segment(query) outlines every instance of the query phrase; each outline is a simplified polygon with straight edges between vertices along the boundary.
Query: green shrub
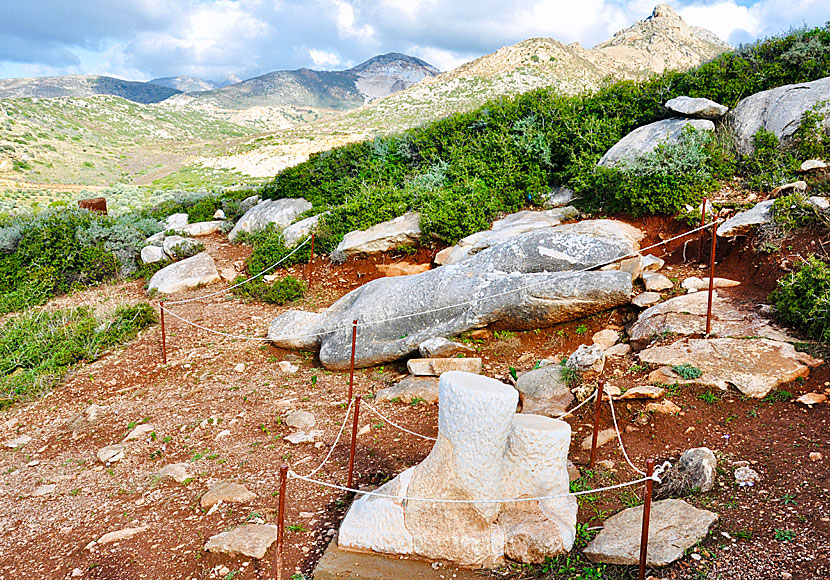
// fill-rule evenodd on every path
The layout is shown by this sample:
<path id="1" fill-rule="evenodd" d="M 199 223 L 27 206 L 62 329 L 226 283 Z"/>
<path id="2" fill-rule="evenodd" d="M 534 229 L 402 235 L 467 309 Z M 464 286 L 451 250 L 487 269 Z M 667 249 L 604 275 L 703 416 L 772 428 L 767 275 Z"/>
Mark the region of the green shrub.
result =
<path id="1" fill-rule="evenodd" d="M 808 203 L 806 197 L 800 193 L 796 192 L 791 194 L 777 197 L 773 203 L 772 212 L 773 223 L 785 235 L 799 228 L 810 225 L 818 221 L 818 215 L 816 209 Z"/>
<path id="2" fill-rule="evenodd" d="M 747 178 L 747 183 L 751 188 L 763 191 L 769 191 L 794 179 L 800 163 L 792 154 L 790 150 L 781 147 L 775 134 L 765 129 L 759 129 L 753 137 L 753 153 L 741 160 L 741 167 Z"/>
<path id="3" fill-rule="evenodd" d="M 830 338 L 830 267 L 824 262 L 812 255 L 798 270 L 781 278 L 775 291 L 769 296 L 775 317 L 780 321 L 801 330 L 814 339 L 827 342 Z"/>
<path id="4" fill-rule="evenodd" d="M 257 301 L 280 305 L 290 302 L 302 297 L 306 288 L 306 283 L 289 275 L 278 280 L 270 284 L 264 282 L 261 278 L 257 278 L 232 290 L 233 293 Z M 239 284 L 245 280 L 244 276 L 240 276 L 232 283 Z"/>
<path id="5" fill-rule="evenodd" d="M 236 241 L 247 243 L 253 247 L 253 251 L 247 262 L 247 269 L 250 276 L 255 276 L 284 259 L 285 259 L 279 266 L 283 268 L 296 264 L 309 262 L 311 255 L 311 249 L 308 243 L 286 259 L 285 258 L 292 252 L 293 248 L 288 248 L 284 245 L 281 232 L 270 223 L 267 228 L 258 232 L 240 234 Z"/>

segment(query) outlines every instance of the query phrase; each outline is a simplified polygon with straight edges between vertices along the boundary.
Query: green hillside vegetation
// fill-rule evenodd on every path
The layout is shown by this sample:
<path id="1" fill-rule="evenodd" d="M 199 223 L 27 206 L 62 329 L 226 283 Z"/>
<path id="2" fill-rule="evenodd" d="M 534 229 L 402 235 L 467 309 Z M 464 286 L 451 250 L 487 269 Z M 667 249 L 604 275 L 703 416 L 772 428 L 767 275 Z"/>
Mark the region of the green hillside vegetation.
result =
<path id="1" fill-rule="evenodd" d="M 628 166 L 614 169 L 596 168 L 596 162 L 610 147 L 631 130 L 667 116 L 661 104 L 678 95 L 706 97 L 731 107 L 750 94 L 785 84 L 810 81 L 830 75 L 830 24 L 769 39 L 725 54 L 689 72 L 669 72 L 642 80 L 608 84 L 596 92 L 567 97 L 551 89 L 540 89 L 519 96 L 495 100 L 472 112 L 456 114 L 425 126 L 316 154 L 304 163 L 281 172 L 262 192 L 268 198 L 304 197 L 314 203 L 314 212 L 332 211 L 323 221 L 322 246 L 330 249 L 347 233 L 414 210 L 422 213 L 422 230 L 448 243 L 486 227 L 498 212 L 515 211 L 541 202 L 542 195 L 561 183 L 575 188 L 583 208 L 596 213 L 630 212 L 636 215 L 677 212 L 687 204 L 695 204 L 721 180 L 736 176 L 763 181 L 763 187 L 771 187 L 792 177 L 792 160 L 802 153 L 783 151 L 765 135 L 758 135 L 759 149 L 753 157 L 739 158 L 726 134 L 711 137 L 690 134 L 678 145 L 664 148 Z M 823 150 L 823 136 L 806 119 L 798 147 L 813 154 Z"/>

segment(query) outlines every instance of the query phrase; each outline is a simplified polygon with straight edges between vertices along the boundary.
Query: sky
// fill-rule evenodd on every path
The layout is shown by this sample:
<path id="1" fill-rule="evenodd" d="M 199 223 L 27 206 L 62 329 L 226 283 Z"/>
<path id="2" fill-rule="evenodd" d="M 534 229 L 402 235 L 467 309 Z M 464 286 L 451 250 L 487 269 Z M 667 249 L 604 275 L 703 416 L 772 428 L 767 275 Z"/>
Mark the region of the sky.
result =
<path id="1" fill-rule="evenodd" d="M 245 79 L 276 70 L 306 67 L 321 70 L 345 69 L 385 52 L 401 52 L 424 59 L 443 71 L 529 37 L 551 37 L 566 43 L 579 42 L 589 48 L 650 14 L 658 0 L 317 0 L 8 0 L 0 18 L 0 78 L 80 74 L 100 74 L 138 81 L 167 76 L 192 76 L 215 80 L 233 74 Z M 830 0 L 677 0 L 669 3 L 689 24 L 707 28 L 731 44 L 745 43 L 805 25 L 818 26 L 830 21 Z"/>

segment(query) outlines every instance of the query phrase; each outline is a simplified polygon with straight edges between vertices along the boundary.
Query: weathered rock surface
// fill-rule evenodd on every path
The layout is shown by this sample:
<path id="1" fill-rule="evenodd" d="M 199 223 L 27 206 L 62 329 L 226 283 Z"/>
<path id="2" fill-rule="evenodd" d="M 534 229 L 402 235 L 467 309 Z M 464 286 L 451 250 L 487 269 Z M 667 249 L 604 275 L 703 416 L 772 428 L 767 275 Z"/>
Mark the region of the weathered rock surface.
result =
<path id="1" fill-rule="evenodd" d="M 388 264 L 380 264 L 376 266 L 379 272 L 384 276 L 401 276 L 418 274 L 430 270 L 430 264 L 418 264 L 403 262 Z"/>
<path id="2" fill-rule="evenodd" d="M 439 398 L 439 381 L 438 377 L 426 376 L 410 376 L 405 378 L 398 383 L 390 387 L 377 391 L 375 398 L 381 402 L 390 402 L 396 399 L 404 403 L 410 403 L 414 398 L 422 399 L 430 404 L 437 403 Z"/>
<path id="3" fill-rule="evenodd" d="M 476 354 L 476 350 L 463 344 L 446 339 L 442 337 L 436 337 L 423 342 L 419 346 L 419 352 L 423 358 L 446 358 L 461 355 L 467 356 Z"/>
<path id="4" fill-rule="evenodd" d="M 635 297 L 632 301 L 633 305 L 643 308 L 648 307 L 659 303 L 662 297 L 660 293 L 656 292 L 643 292 Z"/>
<path id="5" fill-rule="evenodd" d="M 205 545 L 203 549 L 207 552 L 225 554 L 233 557 L 244 556 L 263 560 L 268 549 L 277 539 L 277 527 L 272 525 L 247 524 L 232 530 L 220 533 L 211 537 Z"/>
<path id="6" fill-rule="evenodd" d="M 671 280 L 662 274 L 658 273 L 644 272 L 642 277 L 645 287 L 648 292 L 658 292 L 672 288 L 673 284 Z"/>
<path id="7" fill-rule="evenodd" d="M 168 230 L 178 231 L 182 228 L 188 224 L 189 219 L 188 214 L 184 213 L 178 213 L 170 215 L 166 218 L 165 222 Z"/>
<path id="8" fill-rule="evenodd" d="M 728 113 L 728 107 L 719 104 L 714 101 L 704 98 L 696 98 L 685 96 L 680 96 L 667 101 L 664 106 L 668 110 L 688 117 L 715 120 L 719 119 Z"/>
<path id="9" fill-rule="evenodd" d="M 103 535 L 97 542 L 99 544 L 107 544 L 130 539 L 148 530 L 148 526 L 144 526 L 140 527 L 136 527 L 113 531 Z"/>
<path id="10" fill-rule="evenodd" d="M 247 489 L 244 485 L 227 482 L 220 482 L 211 487 L 202 497 L 200 501 L 201 507 L 206 508 L 213 507 L 217 502 L 232 503 L 245 503 L 251 501 L 256 498 L 256 494 Z"/>
<path id="11" fill-rule="evenodd" d="M 652 402 L 646 404 L 646 411 L 662 414 L 671 415 L 681 412 L 681 407 L 669 400 L 665 400 L 658 403 Z"/>
<path id="12" fill-rule="evenodd" d="M 228 235 L 229 240 L 233 241 L 242 232 L 252 233 L 266 228 L 269 224 L 273 224 L 278 230 L 283 230 L 293 223 L 298 216 L 312 208 L 312 204 L 304 199 L 298 198 L 293 199 L 265 200 L 254 206 L 242 216 Z"/>
<path id="13" fill-rule="evenodd" d="M 421 234 L 420 225 L 420 214 L 411 212 L 388 221 L 377 224 L 365 230 L 351 232 L 345 235 L 343 239 L 337 247 L 335 252 L 348 257 L 354 255 L 379 253 L 393 250 L 399 246 L 418 243 Z"/>
<path id="14" fill-rule="evenodd" d="M 805 172 L 828 168 L 825 161 L 818 159 L 811 159 L 803 162 L 800 167 L 800 171 Z"/>
<path id="15" fill-rule="evenodd" d="M 629 344 L 636 350 L 646 347 L 654 338 L 669 333 L 685 336 L 705 334 L 708 299 L 708 292 L 697 292 L 670 299 L 649 308 L 641 313 L 638 319 L 628 330 L 630 338 Z M 714 291 L 713 296 L 712 319 L 711 329 L 713 334 L 723 337 L 737 337 L 760 336 L 776 340 L 785 341 L 791 339 L 788 335 L 772 326 L 756 312 L 741 309 L 729 300 L 721 298 Z"/>
<path id="16" fill-rule="evenodd" d="M 683 557 L 685 550 L 693 546 L 707 535 L 709 530 L 718 520 L 717 514 L 695 508 L 682 500 L 674 499 L 653 502 L 651 510 L 647 556 L 647 565 L 652 566 L 665 566 Z M 583 553 L 593 562 L 628 565 L 637 564 L 639 560 L 643 505 L 623 510 L 605 521 L 602 530 L 586 548 Z"/>
<path id="17" fill-rule="evenodd" d="M 802 180 L 789 183 L 777 187 L 773 189 L 770 193 L 770 198 L 776 198 L 780 196 L 784 193 L 792 191 L 801 193 L 806 192 L 807 188 L 807 183 Z"/>
<path id="18" fill-rule="evenodd" d="M 825 131 L 830 129 L 830 106 L 827 102 L 827 97 L 830 92 L 830 77 L 806 83 L 787 85 L 756 93 L 740 101 L 729 114 L 730 127 L 739 151 L 743 154 L 750 154 L 753 150 L 753 137 L 758 130 L 763 128 L 774 133 L 783 144 L 789 142 L 800 124 L 803 113 L 812 110 L 818 105 L 818 111 L 825 116 L 823 123 Z"/>
<path id="19" fill-rule="evenodd" d="M 706 493 L 714 487 L 717 473 L 717 460 L 713 452 L 707 446 L 688 450 L 683 453 L 676 464 L 662 477 L 662 481 L 654 487 L 654 497 L 660 499 L 675 496 L 684 496 L 694 492 Z"/>
<path id="20" fill-rule="evenodd" d="M 298 410 L 288 414 L 285 419 L 285 424 L 292 429 L 305 430 L 313 428 L 316 423 L 316 417 L 310 412 L 302 410 Z"/>
<path id="21" fill-rule="evenodd" d="M 815 196 L 810 196 L 807 200 L 808 204 L 818 211 L 827 211 L 830 207 L 830 201 L 827 197 Z"/>
<path id="22" fill-rule="evenodd" d="M 140 255 L 143 264 L 148 264 L 155 263 L 166 259 L 166 255 L 161 247 L 151 245 L 142 248 Z"/>
<path id="23" fill-rule="evenodd" d="M 685 289 L 690 293 L 704 290 L 708 290 L 710 282 L 710 278 L 689 277 L 684 280 L 681 285 Z M 739 281 L 732 280 L 724 278 L 715 277 L 713 281 L 713 288 L 719 288 L 734 287 L 740 285 Z"/>
<path id="24" fill-rule="evenodd" d="M 526 372 L 518 377 L 516 384 L 522 406 L 522 413 L 526 413 L 553 416 L 564 414 L 573 400 L 573 395 L 562 379 L 562 373 L 563 367 L 559 365 L 549 365 Z"/>
<path id="25" fill-rule="evenodd" d="M 299 430 L 285 437 L 284 440 L 292 444 L 311 443 L 316 442 L 317 438 L 324 433 L 320 430 L 313 430 L 307 431 L 303 430 Z"/>
<path id="26" fill-rule="evenodd" d="M 579 346 L 575 352 L 571 354 L 566 363 L 567 366 L 573 369 L 581 376 L 584 381 L 590 381 L 602 374 L 605 364 L 606 356 L 602 347 L 596 344 L 588 345 L 583 345 Z"/>
<path id="27" fill-rule="evenodd" d="M 620 397 L 622 399 L 658 399 L 664 395 L 664 389 L 659 387 L 648 385 L 640 385 L 631 388 L 622 393 Z"/>
<path id="28" fill-rule="evenodd" d="M 199 243 L 192 239 L 178 235 L 166 236 L 162 243 L 162 247 L 166 256 L 173 258 L 191 257 L 192 251 L 199 246 Z"/>
<path id="29" fill-rule="evenodd" d="M 179 231 L 185 235 L 194 237 L 210 235 L 219 232 L 223 223 L 220 219 L 214 221 L 198 222 L 179 228 Z"/>
<path id="30" fill-rule="evenodd" d="M 772 215 L 771 210 L 775 200 L 771 199 L 756 204 L 752 209 L 737 214 L 717 227 L 717 235 L 723 237 L 734 237 L 748 234 L 756 226 L 772 222 Z"/>
<path id="31" fill-rule="evenodd" d="M 163 478 L 170 478 L 178 483 L 182 483 L 186 480 L 192 478 L 192 476 L 187 469 L 187 464 L 183 463 L 176 463 L 165 466 L 159 471 L 158 475 Z"/>
<path id="32" fill-rule="evenodd" d="M 283 242 L 287 248 L 293 247 L 303 241 L 318 229 L 319 223 L 322 218 L 330 212 L 325 212 L 296 222 L 285 228 L 282 233 Z"/>
<path id="33" fill-rule="evenodd" d="M 624 137 L 607 151 L 597 164 L 606 167 L 613 167 L 624 161 L 632 161 L 656 149 L 660 144 L 677 142 L 686 126 L 690 126 L 698 130 L 714 131 L 714 125 L 711 120 L 699 119 L 690 119 L 672 118 L 645 125 L 636 129 Z"/>
<path id="34" fill-rule="evenodd" d="M 792 344 L 766 339 L 757 339 L 716 338 L 712 339 L 684 339 L 667 346 L 649 348 L 639 353 L 640 360 L 647 363 L 673 366 L 687 363 L 703 371 L 696 383 L 725 389 L 731 384 L 749 397 L 762 398 L 779 385 L 809 376 L 809 367 L 804 363 L 816 364 L 816 360 L 803 353 L 797 352 Z"/>
<path id="35" fill-rule="evenodd" d="M 125 458 L 125 449 L 123 445 L 117 444 L 103 447 L 97 453 L 97 457 L 99 461 L 106 464 L 109 463 L 115 463 Z"/>
<path id="36" fill-rule="evenodd" d="M 174 293 L 220 281 L 220 277 L 213 258 L 205 251 L 194 256 L 175 263 L 160 270 L 154 274 L 149 283 L 148 290 L 156 290 L 161 293 Z"/>
<path id="37" fill-rule="evenodd" d="M 629 344 L 623 343 L 619 343 L 605 350 L 606 357 L 617 356 L 626 356 L 631 352 L 631 348 Z"/>
<path id="38" fill-rule="evenodd" d="M 796 401 L 811 408 L 814 405 L 820 404 L 825 402 L 829 399 L 826 394 L 815 392 L 802 394 Z"/>
<path id="39" fill-rule="evenodd" d="M 440 378 L 439 435 L 433 450 L 421 464 L 405 471 L 377 491 L 400 499 L 364 495 L 355 501 L 343 521 L 338 538 L 339 548 L 449 560 L 467 566 L 492 566 L 502 561 L 505 555 L 522 562 L 537 562 L 571 549 L 575 534 L 576 503 L 573 497 L 538 502 L 457 504 L 451 505 L 411 500 L 404 502 L 403 498 L 481 499 L 531 497 L 564 493 L 568 488 L 567 453 L 570 440 L 570 428 L 567 423 L 539 416 L 515 414 L 518 395 L 514 389 L 495 380 L 466 373 L 450 372 Z"/>
<path id="40" fill-rule="evenodd" d="M 439 376 L 445 372 L 456 371 L 460 371 L 478 374 L 482 372 L 482 358 L 430 358 L 428 359 L 410 359 L 407 363 L 407 369 L 412 375 L 419 376 Z"/>
<path id="41" fill-rule="evenodd" d="M 618 331 L 611 329 L 605 329 L 596 333 L 592 337 L 593 344 L 599 345 L 604 350 L 606 350 L 615 344 L 616 344 L 620 337 L 620 335 Z"/>
<path id="42" fill-rule="evenodd" d="M 442 265 L 457 263 L 487 248 L 494 246 L 511 239 L 520 234 L 539 229 L 548 228 L 559 225 L 564 221 L 574 219 L 579 216 L 579 211 L 572 207 L 564 207 L 541 211 L 524 211 L 509 215 L 502 219 L 493 222 L 491 229 L 475 233 L 462 239 L 459 243 L 454 246 L 444 249 L 435 256 L 435 264 Z"/>
<path id="43" fill-rule="evenodd" d="M 22 434 L 17 437 L 9 439 L 3 442 L 6 448 L 13 449 L 24 446 L 28 444 L 32 441 L 32 437 L 25 434 Z"/>
<path id="44" fill-rule="evenodd" d="M 643 272 L 656 272 L 663 268 L 665 264 L 664 260 L 651 254 L 643 255 Z"/>
<path id="45" fill-rule="evenodd" d="M 154 428 L 151 424 L 142 424 L 137 426 L 127 434 L 123 441 L 126 442 L 135 440 L 139 440 L 153 432 Z"/>
<path id="46" fill-rule="evenodd" d="M 543 206 L 547 208 L 558 208 L 563 207 L 569 204 L 574 200 L 576 196 L 574 191 L 567 187 L 557 187 L 552 190 L 546 195 L 544 197 Z"/>
<path id="47" fill-rule="evenodd" d="M 612 428 L 601 430 L 597 432 L 597 447 L 600 447 L 616 439 L 616 431 Z M 593 434 L 589 434 L 582 442 L 581 447 L 584 450 L 590 450 L 593 443 Z"/>

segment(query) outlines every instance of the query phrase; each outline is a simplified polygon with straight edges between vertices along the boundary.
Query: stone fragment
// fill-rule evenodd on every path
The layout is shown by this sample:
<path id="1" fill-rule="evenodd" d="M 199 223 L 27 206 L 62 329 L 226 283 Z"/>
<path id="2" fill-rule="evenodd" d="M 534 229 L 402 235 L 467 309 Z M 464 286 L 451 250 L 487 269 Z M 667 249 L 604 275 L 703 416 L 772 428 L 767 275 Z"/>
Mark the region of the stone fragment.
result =
<path id="1" fill-rule="evenodd" d="M 630 388 L 621 395 L 620 399 L 658 399 L 664 395 L 664 389 L 659 387 L 647 385 L 641 385 Z"/>
<path id="2" fill-rule="evenodd" d="M 680 407 L 671 401 L 665 400 L 659 403 L 655 403 L 651 402 L 646 405 L 646 411 L 669 415 L 678 413 L 682 410 Z"/>
<path id="3" fill-rule="evenodd" d="M 287 227 L 282 231 L 283 242 L 287 248 L 292 248 L 307 238 L 318 229 L 320 220 L 330 212 L 325 212 L 308 218 L 298 221 Z"/>
<path id="4" fill-rule="evenodd" d="M 265 557 L 267 550 L 278 539 L 277 527 L 272 525 L 252 524 L 246 524 L 232 530 L 219 533 L 211 537 L 204 546 L 204 550 L 208 552 L 228 555 L 234 557 L 242 556 L 261 560 Z"/>
<path id="5" fill-rule="evenodd" d="M 616 439 L 616 431 L 612 428 L 601 430 L 597 432 L 597 447 L 600 447 Z M 582 441 L 581 448 L 584 450 L 589 450 L 592 448 L 593 432 Z"/>
<path id="6" fill-rule="evenodd" d="M 654 497 L 658 499 L 683 496 L 693 493 L 706 493 L 713 489 L 717 473 L 717 460 L 714 454 L 709 448 L 701 447 L 687 450 L 681 456 L 676 464 L 661 477 L 662 481 L 654 488 Z"/>
<path id="7" fill-rule="evenodd" d="M 86 428 L 98 422 L 103 415 L 107 408 L 103 406 L 92 404 L 83 411 L 74 415 L 68 419 L 66 426 L 70 431 L 78 431 Z"/>
<path id="8" fill-rule="evenodd" d="M 245 372 L 247 366 L 243 363 L 237 363 L 239 364 L 235 365 L 234 370 L 235 372 L 240 374 Z"/>
<path id="9" fill-rule="evenodd" d="M 140 255 L 143 264 L 149 264 L 156 263 L 158 262 L 167 259 L 167 257 L 162 248 L 154 245 L 149 245 L 142 248 Z"/>
<path id="10" fill-rule="evenodd" d="M 194 237 L 210 235 L 219 232 L 223 223 L 220 219 L 215 221 L 197 222 L 198 223 L 189 224 L 179 229 L 184 235 Z"/>
<path id="11" fill-rule="evenodd" d="M 186 480 L 192 478 L 192 475 L 188 472 L 186 463 L 176 463 L 165 466 L 159 471 L 158 475 L 163 478 L 170 478 L 174 480 L 178 483 L 182 483 Z"/>
<path id="12" fill-rule="evenodd" d="M 234 241 L 241 232 L 252 233 L 265 229 L 270 223 L 279 230 L 283 230 L 291 224 L 303 213 L 311 209 L 313 204 L 302 198 L 291 199 L 265 200 L 253 206 L 242 216 L 228 235 L 229 241 Z"/>
<path id="13" fill-rule="evenodd" d="M 632 300 L 632 304 L 641 308 L 649 307 L 660 302 L 662 297 L 660 293 L 656 292 L 645 292 L 638 295 Z"/>
<path id="14" fill-rule="evenodd" d="M 403 245 L 417 244 L 421 236 L 420 221 L 420 214 L 411 212 L 388 221 L 377 224 L 365 230 L 351 232 L 345 235 L 343 239 L 337 247 L 335 253 L 346 256 L 374 254 L 393 250 Z"/>
<path id="15" fill-rule="evenodd" d="M 662 259 L 650 254 L 643 255 L 643 272 L 653 273 L 658 271 L 664 267 L 665 261 Z"/>
<path id="16" fill-rule="evenodd" d="M 650 292 L 658 292 L 671 289 L 673 285 L 672 281 L 664 275 L 657 273 L 651 273 L 647 272 L 642 274 L 642 278 L 644 282 L 646 290 Z"/>
<path id="17" fill-rule="evenodd" d="M 716 338 L 712 339 L 684 339 L 667 346 L 649 348 L 639 353 L 640 360 L 646 363 L 672 366 L 686 364 L 699 368 L 703 374 L 694 381 L 699 384 L 725 389 L 731 384 L 749 397 L 762 398 L 779 385 L 809 376 L 809 367 L 801 361 L 806 361 L 803 353 L 798 353 L 791 344 L 764 339 L 746 339 Z"/>
<path id="18" fill-rule="evenodd" d="M 665 566 L 683 557 L 685 551 L 703 539 L 718 519 L 717 514 L 704 510 L 698 509 L 679 499 L 667 499 L 652 503 L 650 520 L 647 559 L 648 566 Z M 603 528 L 582 553 L 593 562 L 598 562 L 622 565 L 638 564 L 643 512 L 643 505 L 623 510 L 603 523 Z"/>
<path id="19" fill-rule="evenodd" d="M 202 252 L 192 257 L 179 261 L 164 268 L 154 274 L 149 283 L 148 290 L 155 290 L 161 293 L 170 294 L 217 282 L 221 280 L 213 259 L 208 253 Z"/>
<path id="20" fill-rule="evenodd" d="M 812 461 L 820 461 L 823 459 L 823 455 L 819 452 L 810 452 L 809 455 L 809 459 Z"/>
<path id="21" fill-rule="evenodd" d="M 826 197 L 816 196 L 811 196 L 807 198 L 807 203 L 815 209 L 820 212 L 830 210 L 830 199 Z"/>
<path id="22" fill-rule="evenodd" d="M 686 96 L 680 96 L 667 101 L 664 106 L 668 110 L 688 117 L 715 120 L 719 119 L 728 113 L 728 107 L 719 104 L 714 101 L 704 98 L 694 98 Z"/>
<path id="23" fill-rule="evenodd" d="M 167 230 L 179 231 L 182 228 L 188 224 L 189 219 L 188 214 L 184 213 L 177 213 L 171 215 L 167 217 L 165 221 Z"/>
<path id="24" fill-rule="evenodd" d="M 38 487 L 32 492 L 32 496 L 37 497 L 48 495 L 54 493 L 57 487 L 55 484 L 48 484 L 46 485 L 42 485 Z"/>
<path id="25" fill-rule="evenodd" d="M 466 356 L 476 354 L 476 350 L 463 344 L 440 337 L 436 337 L 423 342 L 419 346 L 419 351 L 422 358 L 447 358 L 462 355 Z"/>
<path id="26" fill-rule="evenodd" d="M 689 293 L 705 290 L 708 290 L 710 282 L 710 278 L 689 277 L 682 282 L 682 286 Z M 740 285 L 739 281 L 732 280 L 724 278 L 714 277 L 713 288 L 719 288 L 734 287 Z"/>
<path id="27" fill-rule="evenodd" d="M 755 227 L 759 225 L 767 224 L 772 222 L 772 207 L 775 200 L 770 199 L 757 204 L 751 209 L 737 214 L 719 225 L 717 229 L 717 235 L 721 237 L 734 237 L 746 235 Z"/>
<path id="28" fill-rule="evenodd" d="M 148 530 L 147 526 L 127 528 L 107 533 L 97 540 L 97 544 L 104 544 L 117 542 L 130 539 Z"/>
<path id="29" fill-rule="evenodd" d="M 200 501 L 201 508 L 210 508 L 220 501 L 226 503 L 246 503 L 256 498 L 256 494 L 247 489 L 244 485 L 228 482 L 221 482 L 212 486 L 202 497 Z"/>
<path id="30" fill-rule="evenodd" d="M 605 350 L 606 357 L 619 357 L 628 355 L 631 351 L 631 348 L 629 344 L 621 343 L 612 346 Z"/>
<path id="31" fill-rule="evenodd" d="M 30 436 L 24 434 L 19 436 L 5 441 L 4 443 L 5 447 L 13 449 L 19 447 L 25 446 L 33 440 Z"/>
<path id="32" fill-rule="evenodd" d="M 124 459 L 125 455 L 125 447 L 119 444 L 102 447 L 97 453 L 97 457 L 100 462 L 105 464 L 114 463 Z"/>
<path id="33" fill-rule="evenodd" d="M 567 469 L 570 483 L 581 477 L 581 473 L 578 467 L 570 460 L 568 460 L 567 465 Z"/>
<path id="34" fill-rule="evenodd" d="M 800 171 L 805 172 L 811 171 L 819 169 L 824 169 L 828 166 L 823 160 L 817 159 L 810 159 L 803 162 L 800 167 Z"/>
<path id="35" fill-rule="evenodd" d="M 602 348 L 598 345 L 591 345 L 589 346 L 584 344 L 579 346 L 575 352 L 571 354 L 566 363 L 567 366 L 575 370 L 586 383 L 601 375 L 605 365 L 606 356 Z"/>
<path id="36" fill-rule="evenodd" d="M 220 276 L 222 280 L 228 283 L 232 283 L 237 277 L 237 271 L 233 268 L 227 267 L 220 270 Z"/>
<path id="37" fill-rule="evenodd" d="M 302 410 L 298 410 L 290 413 L 286 417 L 284 422 L 289 428 L 300 430 L 308 430 L 314 427 L 316 423 L 315 416 L 310 412 Z"/>
<path id="38" fill-rule="evenodd" d="M 277 365 L 281 372 L 289 374 L 294 374 L 298 372 L 299 366 L 292 363 L 288 361 L 281 361 Z"/>
<path id="39" fill-rule="evenodd" d="M 403 262 L 397 262 L 399 263 L 387 264 L 380 264 L 376 266 L 378 270 L 382 275 L 387 277 L 413 275 L 422 273 L 431 269 L 430 264 L 418 264 Z"/>
<path id="40" fill-rule="evenodd" d="M 573 400 L 573 396 L 567 385 L 562 378 L 563 367 L 559 365 L 550 365 L 529 371 L 519 376 L 516 384 L 522 407 L 522 413 L 540 414 L 553 417 L 564 414 Z"/>
<path id="41" fill-rule="evenodd" d="M 770 193 L 770 197 L 775 198 L 786 192 L 793 191 L 802 193 L 806 191 L 807 187 L 807 183 L 802 180 L 798 181 L 789 183 L 776 187 Z"/>
<path id="42" fill-rule="evenodd" d="M 800 396 L 796 401 L 809 407 L 826 402 L 828 398 L 825 394 L 816 392 L 812 392 Z"/>
<path id="43" fill-rule="evenodd" d="M 144 437 L 150 434 L 154 429 L 152 425 L 148 424 L 142 424 L 137 426 L 125 437 L 123 441 L 125 442 L 142 439 Z"/>
<path id="44" fill-rule="evenodd" d="M 416 399 L 421 399 L 430 404 L 437 403 L 439 396 L 439 378 L 430 376 L 408 376 L 398 383 L 390 387 L 379 390 L 375 396 L 376 400 L 382 402 L 389 402 L 396 400 L 407 404 Z"/>
<path id="45" fill-rule="evenodd" d="M 454 371 L 460 371 L 478 374 L 482 372 L 482 358 L 431 358 L 429 359 L 409 359 L 407 362 L 407 369 L 410 374 L 418 376 L 439 376 L 445 372 Z"/>
<path id="46" fill-rule="evenodd" d="M 285 437 L 284 440 L 292 444 L 311 443 L 316 442 L 317 438 L 322 435 L 322 431 L 318 430 L 305 431 L 297 431 Z"/>
<path id="47" fill-rule="evenodd" d="M 735 479 L 739 486 L 744 487 L 752 487 L 760 480 L 760 476 L 757 471 L 747 466 L 740 466 L 735 470 L 734 475 Z"/>
<path id="48" fill-rule="evenodd" d="M 631 276 L 632 282 L 636 281 L 639 278 L 643 271 L 643 259 L 640 255 L 619 261 L 619 270 L 621 271 L 628 272 Z"/>
<path id="49" fill-rule="evenodd" d="M 598 345 L 604 350 L 606 350 L 618 342 L 620 335 L 618 331 L 611 329 L 605 329 L 596 333 L 592 337 L 593 344 Z"/>
<path id="50" fill-rule="evenodd" d="M 544 208 L 558 208 L 569 205 L 575 198 L 577 194 L 571 189 L 564 186 L 560 186 L 551 190 L 548 194 L 544 195 L 543 204 Z"/>
<path id="51" fill-rule="evenodd" d="M 664 144 L 676 143 L 680 138 L 684 130 L 688 127 L 703 131 L 714 131 L 714 125 L 711 120 L 671 118 L 659 121 L 639 127 L 625 136 L 605 153 L 598 163 L 599 166 L 612 167 L 624 162 L 631 162 L 655 150 L 659 145 Z"/>
<path id="52" fill-rule="evenodd" d="M 213 215 L 213 219 L 216 220 L 225 220 L 226 218 L 225 212 L 221 209 L 217 209 L 214 213 Z"/>

